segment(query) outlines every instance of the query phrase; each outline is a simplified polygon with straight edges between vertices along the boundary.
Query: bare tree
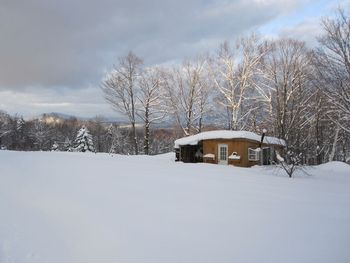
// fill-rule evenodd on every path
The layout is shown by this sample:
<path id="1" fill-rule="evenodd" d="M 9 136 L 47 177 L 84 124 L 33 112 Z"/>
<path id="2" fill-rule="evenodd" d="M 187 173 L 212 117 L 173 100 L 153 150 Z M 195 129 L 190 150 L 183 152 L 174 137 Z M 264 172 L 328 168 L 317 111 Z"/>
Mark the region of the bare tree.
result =
<path id="1" fill-rule="evenodd" d="M 179 68 L 175 68 L 166 74 L 165 81 L 165 85 L 169 111 L 174 117 L 178 125 L 186 136 L 193 134 L 195 132 L 196 122 L 204 113 L 204 107 L 202 110 L 202 115 L 198 114 L 198 107 L 200 102 L 201 80 L 205 62 L 203 59 L 198 59 L 192 62 L 187 61 Z"/>
<path id="2" fill-rule="evenodd" d="M 252 35 L 249 37 L 245 37 L 238 39 L 233 49 L 229 45 L 227 42 L 222 44 L 216 57 L 209 64 L 210 74 L 212 81 L 217 89 L 220 97 L 218 100 L 221 106 L 227 109 L 230 120 L 229 121 L 229 128 L 232 130 L 239 130 L 244 128 L 244 123 L 253 109 L 252 107 L 244 107 L 248 99 L 247 95 L 253 86 L 255 68 L 257 67 L 266 51 L 263 45 L 259 44 L 259 41 L 256 35 Z"/>
<path id="3" fill-rule="evenodd" d="M 202 75 L 199 84 L 200 85 L 198 93 L 198 110 L 197 116 L 198 114 L 198 119 L 196 129 L 199 133 L 202 131 L 204 123 L 204 119 L 212 110 L 212 99 L 213 91 L 210 79 L 208 78 L 209 74 L 208 69 L 206 66 L 206 70 Z"/>
<path id="4" fill-rule="evenodd" d="M 269 43 L 269 51 L 264 58 L 260 71 L 262 78 L 258 85 L 255 85 L 256 90 L 265 102 L 265 113 L 266 111 L 265 120 L 267 126 L 272 126 L 274 135 L 278 137 L 286 140 L 289 144 L 294 146 L 296 151 L 300 150 L 300 145 L 304 144 L 303 137 L 303 130 L 309 123 L 310 119 L 308 105 L 313 93 L 310 83 L 310 76 L 312 69 L 310 62 L 309 52 L 305 45 L 305 43 L 290 39 L 282 39 Z"/>
<path id="5" fill-rule="evenodd" d="M 349 133 L 350 131 L 350 46 L 350 19 L 348 14 L 343 9 L 339 9 L 336 18 L 326 18 L 322 20 L 322 24 L 325 35 L 319 38 L 320 47 L 315 52 L 313 57 L 317 73 L 315 83 L 332 104 L 328 111 L 330 119 L 337 126 Z"/>
<path id="6" fill-rule="evenodd" d="M 306 169 L 303 165 L 302 157 L 302 153 L 297 154 L 291 149 L 290 149 L 286 152 L 284 157 L 281 156 L 278 152 L 276 153 L 278 162 L 277 163 L 277 168 L 281 169 L 287 174 L 289 178 L 292 178 L 296 171 L 300 171 L 304 174 L 309 175 Z"/>
<path id="7" fill-rule="evenodd" d="M 144 124 L 144 152 L 147 156 L 149 154 L 150 142 L 150 128 L 151 124 L 157 122 L 161 120 L 165 117 L 166 111 L 163 103 L 164 97 L 163 87 L 161 74 L 159 69 L 155 68 L 149 68 L 143 71 L 140 81 L 140 90 L 137 97 L 139 103 L 137 111 L 137 115 L 143 120 Z"/>
<path id="8" fill-rule="evenodd" d="M 326 114 L 329 107 L 329 102 L 320 90 L 316 89 L 307 106 L 307 111 L 309 112 L 308 129 L 305 130 L 305 126 L 301 131 L 306 130 L 302 137 L 307 141 L 306 154 L 307 162 L 311 164 L 320 164 L 326 161 L 326 158 L 329 152 L 330 139 L 332 138 L 332 131 L 328 127 L 330 123 L 329 119 Z M 316 77 L 312 76 L 312 80 Z"/>
<path id="9" fill-rule="evenodd" d="M 313 82 L 321 95 L 323 101 L 321 117 L 324 123 L 323 140 L 325 141 L 320 149 L 323 161 L 345 160 L 350 147 L 346 138 L 349 137 L 350 129 L 350 35 L 350 21 L 349 14 L 344 10 L 339 8 L 335 17 L 332 18 L 328 17 L 323 19 L 321 23 L 325 34 L 319 38 L 319 47 L 313 53 L 312 59 L 315 71 Z M 329 129 L 330 126 L 334 127 L 334 130 Z"/>
<path id="10" fill-rule="evenodd" d="M 137 87 L 141 72 L 141 67 L 144 61 L 131 52 L 129 52 L 127 56 L 120 58 L 118 65 L 115 65 L 113 70 L 106 76 L 102 83 L 102 89 L 105 95 L 106 100 L 110 103 L 115 110 L 121 113 L 127 117 L 130 123 L 132 131 L 132 140 L 135 154 L 138 154 L 138 145 L 136 129 L 136 107 L 138 87 Z"/>
<path id="11" fill-rule="evenodd" d="M 34 146 L 35 144 L 37 150 L 41 151 L 50 149 L 52 143 L 51 141 L 53 129 L 45 123 L 42 119 L 38 119 L 33 122 L 33 127 L 31 131 L 30 130 L 29 135 L 34 141 Z"/>

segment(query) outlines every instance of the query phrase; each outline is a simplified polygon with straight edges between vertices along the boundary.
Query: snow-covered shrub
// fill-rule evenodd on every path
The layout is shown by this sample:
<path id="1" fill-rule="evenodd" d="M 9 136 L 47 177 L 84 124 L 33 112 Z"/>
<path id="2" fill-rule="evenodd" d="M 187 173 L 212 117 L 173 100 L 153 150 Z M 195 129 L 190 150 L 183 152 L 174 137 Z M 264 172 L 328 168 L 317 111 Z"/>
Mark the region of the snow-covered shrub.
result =
<path id="1" fill-rule="evenodd" d="M 295 171 L 297 170 L 301 170 L 305 172 L 303 168 L 304 168 L 302 160 L 302 153 L 296 154 L 293 150 L 289 149 L 283 157 L 276 150 L 276 157 L 278 162 L 277 165 L 285 171 L 289 177 L 290 178 L 292 178 Z"/>
<path id="2" fill-rule="evenodd" d="M 51 151 L 59 151 L 59 144 L 58 146 L 57 142 L 54 142 L 51 148 Z"/>

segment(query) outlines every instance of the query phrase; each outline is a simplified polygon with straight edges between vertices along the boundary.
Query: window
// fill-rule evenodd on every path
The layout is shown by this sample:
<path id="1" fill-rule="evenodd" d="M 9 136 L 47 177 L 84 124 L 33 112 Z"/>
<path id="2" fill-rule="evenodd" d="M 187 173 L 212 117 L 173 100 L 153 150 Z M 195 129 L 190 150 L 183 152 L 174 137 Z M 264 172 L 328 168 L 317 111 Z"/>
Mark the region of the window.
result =
<path id="1" fill-rule="evenodd" d="M 256 151 L 258 150 L 252 148 L 248 148 L 248 160 L 251 161 L 258 161 L 260 158 L 259 159 L 260 155 L 260 151 Z"/>

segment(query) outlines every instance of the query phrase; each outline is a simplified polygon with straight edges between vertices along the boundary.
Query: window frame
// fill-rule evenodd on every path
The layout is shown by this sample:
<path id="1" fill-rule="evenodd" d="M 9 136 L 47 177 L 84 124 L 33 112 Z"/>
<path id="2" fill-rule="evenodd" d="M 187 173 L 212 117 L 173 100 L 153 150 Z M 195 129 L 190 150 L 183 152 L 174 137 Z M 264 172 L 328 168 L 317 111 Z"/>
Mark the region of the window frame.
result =
<path id="1" fill-rule="evenodd" d="M 251 161 L 259 161 L 260 159 L 260 154 L 259 154 L 260 152 L 253 148 L 248 148 L 248 160 Z M 254 154 L 254 158 L 250 158 L 253 156 Z"/>

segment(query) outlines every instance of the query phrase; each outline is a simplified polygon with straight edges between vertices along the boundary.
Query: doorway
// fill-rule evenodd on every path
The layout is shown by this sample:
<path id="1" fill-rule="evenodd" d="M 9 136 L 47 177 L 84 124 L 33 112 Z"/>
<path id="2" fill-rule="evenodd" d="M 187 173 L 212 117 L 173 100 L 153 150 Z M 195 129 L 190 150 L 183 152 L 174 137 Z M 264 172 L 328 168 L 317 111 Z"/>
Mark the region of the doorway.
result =
<path id="1" fill-rule="evenodd" d="M 226 144 L 219 144 L 218 147 L 218 164 L 224 165 L 228 165 L 228 145 Z"/>
<path id="2" fill-rule="evenodd" d="M 271 159 L 272 156 L 271 155 L 272 152 L 270 147 L 264 147 L 262 150 L 262 164 L 265 165 L 270 165 L 272 164 Z"/>

